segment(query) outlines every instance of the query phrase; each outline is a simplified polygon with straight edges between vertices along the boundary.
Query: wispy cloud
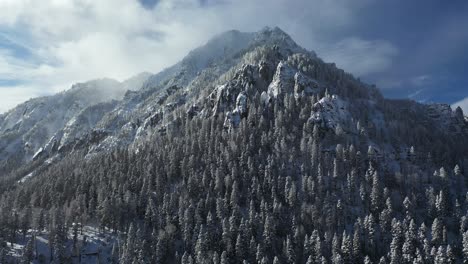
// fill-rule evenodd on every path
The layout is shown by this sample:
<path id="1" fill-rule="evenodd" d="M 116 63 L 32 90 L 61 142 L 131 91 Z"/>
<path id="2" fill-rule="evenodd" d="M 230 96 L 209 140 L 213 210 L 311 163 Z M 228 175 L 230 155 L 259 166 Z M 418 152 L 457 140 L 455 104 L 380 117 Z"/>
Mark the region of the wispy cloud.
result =
<path id="1" fill-rule="evenodd" d="M 397 55 L 398 49 L 388 41 L 382 40 L 366 40 L 355 37 L 351 37 L 342 40 L 334 45 L 320 49 L 319 52 L 326 60 L 337 63 L 341 67 L 359 76 L 365 75 L 386 70 L 392 63 L 392 59 Z"/>
<path id="2" fill-rule="evenodd" d="M 420 89 L 416 91 L 409 94 L 408 97 L 408 98 L 412 98 L 412 99 L 417 97 L 419 95 L 424 91 L 424 89 Z"/>
<path id="3" fill-rule="evenodd" d="M 411 84 L 413 84 L 415 86 L 421 86 L 426 85 L 431 82 L 432 79 L 430 75 L 424 74 L 426 75 L 421 75 L 413 77 L 410 80 Z"/>

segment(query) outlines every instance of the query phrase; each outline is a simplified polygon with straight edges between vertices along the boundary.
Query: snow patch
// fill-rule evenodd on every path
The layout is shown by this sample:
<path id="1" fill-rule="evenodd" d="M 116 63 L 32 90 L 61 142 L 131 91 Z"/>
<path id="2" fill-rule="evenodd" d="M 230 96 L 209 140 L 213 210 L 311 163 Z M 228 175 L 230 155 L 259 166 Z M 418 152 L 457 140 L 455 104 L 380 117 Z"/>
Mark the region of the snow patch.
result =
<path id="1" fill-rule="evenodd" d="M 43 147 L 40 147 L 37 152 L 33 155 L 33 160 L 34 160 L 42 154 L 44 150 Z"/>
<path id="2" fill-rule="evenodd" d="M 23 183 L 29 179 L 33 177 L 33 173 L 30 173 L 28 174 L 19 180 L 18 179 L 18 183 Z"/>

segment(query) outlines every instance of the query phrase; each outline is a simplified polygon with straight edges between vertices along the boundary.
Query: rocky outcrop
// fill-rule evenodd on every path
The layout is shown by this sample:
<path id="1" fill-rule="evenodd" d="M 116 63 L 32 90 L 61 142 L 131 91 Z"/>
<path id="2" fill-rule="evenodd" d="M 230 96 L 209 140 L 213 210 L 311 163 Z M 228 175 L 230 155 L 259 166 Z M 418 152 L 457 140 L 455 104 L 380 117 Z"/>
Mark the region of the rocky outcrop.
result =
<path id="1" fill-rule="evenodd" d="M 322 91 L 318 82 L 315 80 L 307 76 L 300 72 L 296 72 L 294 76 L 294 95 L 296 99 L 301 97 L 308 96 L 315 94 L 317 94 Z"/>
<path id="2" fill-rule="evenodd" d="M 276 71 L 273 77 L 272 81 L 268 87 L 268 94 L 270 98 L 282 97 L 286 94 L 293 94 L 296 99 L 304 96 L 308 96 L 319 93 L 324 90 L 324 87 L 319 84 L 319 82 L 311 78 L 300 71 L 294 68 L 285 62 L 281 61 L 277 66 Z"/>
<path id="3" fill-rule="evenodd" d="M 431 104 L 427 106 L 427 114 L 440 128 L 444 129 L 448 132 L 457 134 L 464 133 L 468 133 L 468 124 L 463 116 L 462 109 L 453 111 L 450 105 L 446 104 Z"/>
<path id="4" fill-rule="evenodd" d="M 291 94 L 294 92 L 294 76 L 296 72 L 294 69 L 285 62 L 281 61 L 276 67 L 276 71 L 273 77 L 272 81 L 268 87 L 268 92 L 269 96 L 274 98 L 288 93 Z"/>
<path id="5" fill-rule="evenodd" d="M 342 128 L 347 127 L 343 124 L 350 119 L 350 114 L 347 108 L 347 103 L 336 95 L 331 96 L 326 96 L 321 99 L 316 103 L 314 104 L 313 109 L 309 122 L 319 125 L 319 127 L 327 129 L 335 130 L 340 127 Z"/>
<path id="6" fill-rule="evenodd" d="M 190 119 L 198 115 L 200 111 L 200 109 L 198 105 L 196 104 L 192 104 L 188 109 L 186 112 L 188 116 Z"/>
<path id="7" fill-rule="evenodd" d="M 227 111 L 224 123 L 224 127 L 230 129 L 234 128 L 238 126 L 242 118 L 246 117 L 248 113 L 247 104 L 247 97 L 245 93 L 246 92 L 241 92 L 237 97 L 236 102 L 236 106 L 234 110 L 232 111 Z"/>
<path id="8" fill-rule="evenodd" d="M 7 159 L 11 157 L 19 158 L 23 163 L 31 160 L 34 156 L 35 160 L 47 150 L 46 146 L 50 141 L 53 136 L 55 140 L 61 140 L 62 135 L 56 137 L 57 131 L 66 130 L 63 136 L 67 136 L 69 131 L 72 138 L 79 137 L 85 134 L 89 128 L 94 126 L 101 115 L 96 113 L 107 113 L 110 109 L 106 108 L 102 111 L 97 111 L 95 107 L 104 102 L 108 102 L 114 99 L 122 99 L 125 93 L 123 83 L 109 79 L 100 79 L 83 83 L 79 83 L 74 85 L 68 90 L 49 97 L 43 97 L 30 100 L 20 105 L 4 114 L 0 126 L 0 159 Z M 81 120 L 82 112 L 89 108 L 91 109 L 86 112 L 90 115 L 100 115 L 93 121 L 87 118 Z M 72 135 L 76 133 L 81 135 Z"/>
<path id="9" fill-rule="evenodd" d="M 241 117 L 245 117 L 247 114 L 247 97 L 245 93 L 246 92 L 242 92 L 237 96 L 236 103 L 236 107 L 234 111 L 238 112 L 241 116 Z"/>
<path id="10" fill-rule="evenodd" d="M 234 78 L 226 83 L 216 87 L 208 97 L 209 107 L 212 107 L 211 111 L 213 115 L 216 115 L 224 112 L 231 111 L 238 107 L 242 114 L 246 113 L 246 105 L 248 91 L 253 92 L 252 90 L 257 91 L 257 89 L 251 88 L 257 85 L 260 77 L 259 72 L 260 66 L 245 64 L 234 74 Z"/>
<path id="11" fill-rule="evenodd" d="M 62 133 L 63 135 L 60 140 L 60 146 L 66 145 L 71 141 L 78 139 L 86 135 L 90 130 L 94 128 L 97 124 L 103 117 L 107 113 L 113 109 L 116 105 L 118 101 L 112 101 L 110 102 L 104 103 L 89 107 L 80 112 L 80 113 L 71 119 L 65 126 Z"/>

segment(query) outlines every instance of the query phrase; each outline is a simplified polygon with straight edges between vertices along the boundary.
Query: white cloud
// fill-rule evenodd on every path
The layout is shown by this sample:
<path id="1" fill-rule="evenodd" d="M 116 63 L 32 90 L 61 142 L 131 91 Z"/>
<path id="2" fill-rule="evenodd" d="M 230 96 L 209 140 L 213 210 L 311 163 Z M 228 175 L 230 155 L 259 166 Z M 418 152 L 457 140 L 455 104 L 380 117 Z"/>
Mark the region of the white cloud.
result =
<path id="1" fill-rule="evenodd" d="M 459 106 L 462 109 L 465 116 L 468 116 L 468 97 L 464 98 L 464 99 L 453 104 L 452 103 L 452 108 L 455 109 Z"/>
<path id="2" fill-rule="evenodd" d="M 371 41 L 362 39 L 355 37 L 351 37 L 342 40 L 334 45 L 327 47 L 325 47 L 317 52 L 326 60 L 331 62 L 335 62 L 338 66 L 355 74 L 361 76 L 382 71 L 386 69 L 391 65 L 393 57 L 397 55 L 398 49 L 389 42 L 384 40 L 373 40 Z"/>
<path id="3" fill-rule="evenodd" d="M 6 111 L 23 102 L 29 99 L 37 97 L 44 95 L 41 91 L 36 89 L 36 87 L 26 86 L 19 85 L 14 87 L 0 87 L 0 113 L 6 112 Z"/>
<path id="4" fill-rule="evenodd" d="M 339 0 L 299 0 L 295 1 L 283 0 L 260 1 L 242 0 L 210 1 L 200 4 L 198 0 L 161 0 L 152 10 L 144 8 L 137 0 L 57 0 L 45 1 L 23 0 L 0 0 L 0 86 L 3 81 L 21 81 L 21 87 L 9 84 L 0 89 L 9 94 L 8 102 L 2 97 L 0 103 L 10 107 L 16 103 L 38 94 L 49 94 L 66 89 L 73 83 L 101 77 L 109 77 L 122 80 L 143 71 L 157 72 L 181 59 L 188 51 L 205 42 L 210 37 L 224 30 L 237 29 L 244 31 L 255 31 L 267 25 L 279 25 L 304 47 L 315 50 L 327 61 L 336 61 L 338 66 L 359 75 L 363 75 L 385 69 L 391 62 L 395 49 L 391 44 L 383 40 L 365 40 L 351 36 L 341 41 L 332 49 L 327 49 L 335 40 L 327 36 L 336 32 L 341 32 L 352 26 L 361 7 L 367 4 L 370 0 L 358 0 L 351 2 Z M 2 42 L 22 49 L 26 53 L 19 57 L 11 49 L 4 46 Z M 353 59 L 359 59 L 359 64 L 352 64 Z"/>
<path id="5" fill-rule="evenodd" d="M 409 98 L 413 99 L 415 98 L 423 92 L 424 92 L 424 89 L 418 89 L 420 90 L 416 90 L 416 91 L 409 94 L 408 97 Z"/>
<path id="6" fill-rule="evenodd" d="M 421 86 L 426 85 L 431 82 L 431 76 L 427 75 L 422 75 L 418 76 L 411 78 L 410 82 L 415 86 Z"/>

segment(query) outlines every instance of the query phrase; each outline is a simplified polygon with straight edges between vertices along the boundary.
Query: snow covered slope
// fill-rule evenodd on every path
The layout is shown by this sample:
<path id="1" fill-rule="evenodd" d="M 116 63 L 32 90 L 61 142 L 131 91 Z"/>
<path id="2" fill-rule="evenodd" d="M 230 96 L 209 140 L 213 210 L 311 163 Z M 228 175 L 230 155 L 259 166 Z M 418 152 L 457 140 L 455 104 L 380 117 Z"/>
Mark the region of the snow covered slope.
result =
<path id="1" fill-rule="evenodd" d="M 94 126 L 103 114 L 109 111 L 114 105 L 111 100 L 122 99 L 127 90 L 131 88 L 137 90 L 148 77 L 148 74 L 142 74 L 121 83 L 111 79 L 101 79 L 73 85 L 70 89 L 52 96 L 32 99 L 5 113 L 0 119 L 0 161 L 14 160 L 21 163 L 27 162 L 36 157 L 55 141 L 63 143 L 73 137 L 78 137 Z"/>
<path id="2" fill-rule="evenodd" d="M 390 132 L 409 122 L 436 127 L 434 136 L 455 132 L 467 135 L 468 126 L 463 117 L 446 107 L 421 105 L 416 103 L 384 100 L 376 88 L 361 82 L 334 65 L 325 63 L 313 52 L 303 49 L 279 28 L 266 28 L 258 32 L 248 33 L 229 31 L 215 37 L 202 46 L 189 53 L 182 61 L 154 75 L 143 74 L 123 83 L 105 79 L 75 85 L 72 89 L 54 96 L 30 100 L 0 117 L 0 156 L 4 159 L 14 158 L 26 163 L 32 159 L 60 158 L 79 149 L 87 151 L 90 157 L 97 152 L 109 151 L 116 147 L 129 147 L 135 151 L 148 137 L 157 133 L 165 133 L 171 129 L 171 123 L 183 112 L 188 113 L 191 118 L 206 118 L 218 115 L 225 119 L 224 126 L 228 129 L 235 129 L 248 116 L 252 104 L 262 100 L 264 106 L 278 102 L 289 105 L 291 100 L 312 100 L 314 104 L 307 114 L 310 123 L 319 124 L 321 128 L 343 135 L 352 143 L 357 135 L 364 135 L 380 149 L 396 153 L 396 148 L 389 148 L 386 142 L 393 140 Z M 399 139 L 398 144 L 404 148 L 412 145 L 409 139 Z M 400 115 L 410 119 L 402 121 Z"/>

